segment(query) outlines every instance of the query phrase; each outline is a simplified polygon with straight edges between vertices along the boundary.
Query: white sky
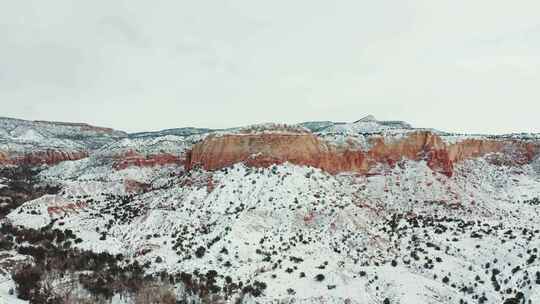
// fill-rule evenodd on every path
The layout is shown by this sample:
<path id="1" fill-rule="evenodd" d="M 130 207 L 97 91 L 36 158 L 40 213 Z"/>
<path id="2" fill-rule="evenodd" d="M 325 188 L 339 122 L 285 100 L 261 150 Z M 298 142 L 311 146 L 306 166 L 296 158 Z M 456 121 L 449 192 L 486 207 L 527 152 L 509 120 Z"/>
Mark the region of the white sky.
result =
<path id="1" fill-rule="evenodd" d="M 20 118 L 85 122 L 131 131 L 151 130 L 187 126 L 220 128 L 272 121 L 292 123 L 310 120 L 353 121 L 371 113 L 380 119 L 405 120 L 418 127 L 430 127 L 450 131 L 494 133 L 521 132 L 540 132 L 540 0 L 462 0 L 384 0 L 324 1 L 312 0 L 264 1 L 248 0 L 146 1 L 0 0 L 0 115 Z"/>

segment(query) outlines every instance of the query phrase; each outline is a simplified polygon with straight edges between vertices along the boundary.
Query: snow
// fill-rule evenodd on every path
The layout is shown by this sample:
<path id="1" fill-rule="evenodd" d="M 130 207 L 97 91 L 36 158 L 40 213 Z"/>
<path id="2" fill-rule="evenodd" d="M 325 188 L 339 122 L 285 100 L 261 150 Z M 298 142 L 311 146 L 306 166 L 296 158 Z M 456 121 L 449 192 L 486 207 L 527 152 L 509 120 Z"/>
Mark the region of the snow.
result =
<path id="1" fill-rule="evenodd" d="M 456 163 L 453 176 L 449 177 L 431 170 L 425 161 L 401 160 L 394 168 L 383 164 L 372 171 L 376 175 L 362 176 L 352 173 L 332 175 L 318 169 L 286 163 L 265 168 L 252 168 L 239 164 L 212 172 L 201 170 L 184 171 L 183 166 L 131 167 L 121 170 L 113 169 L 114 156 L 129 150 L 144 154 L 171 153 L 179 155 L 209 134 L 219 135 L 276 132 L 310 132 L 304 127 L 263 125 L 182 136 L 162 133 L 106 141 L 91 157 L 76 161 L 67 161 L 47 168 L 38 175 L 41 182 L 61 186 L 61 192 L 28 201 L 11 212 L 6 218 L 14 224 L 37 229 L 52 223 L 54 228 L 71 230 L 84 241 L 73 246 L 98 252 L 121 253 L 142 263 L 150 262 L 149 274 L 165 270 L 172 273 L 216 270 L 221 276 L 229 275 L 235 282 L 260 281 L 268 284 L 263 296 L 245 303 L 382 303 L 385 298 L 392 303 L 455 303 L 462 299 L 470 303 L 479 302 L 477 296 L 484 295 L 488 304 L 502 302 L 500 293 L 494 289 L 491 275 L 495 268 L 501 273 L 495 278 L 503 290 L 511 289 L 510 297 L 520 289 L 531 302 L 540 301 L 540 285 L 534 285 L 535 273 L 540 270 L 540 260 L 527 261 L 540 246 L 539 227 L 540 206 L 533 204 L 540 195 L 540 158 L 524 166 L 496 166 L 483 157 Z M 395 140 L 416 130 L 402 122 L 384 122 L 368 117 L 350 124 L 316 123 L 306 125 L 318 130 L 316 134 L 336 145 L 346 145 L 367 151 L 372 136 L 384 136 L 384 140 Z M 15 138 L 9 127 L 7 145 L 29 147 L 22 141 L 41 141 L 33 129 L 22 129 Z M 441 133 L 448 144 L 475 137 Z M 130 192 L 126 185 L 130 180 L 149 185 L 146 189 Z M 0 281 L 0 299 L 5 296 L 11 280 Z M 112 303 L 130 303 L 116 295 Z M 71 147 L 84 144 L 64 138 Z M 198 247 L 205 247 L 204 255 L 196 257 Z M 314 279 L 321 274 L 325 276 L 321 282 Z M 533 283 L 524 288 L 527 277 Z"/>
<path id="2" fill-rule="evenodd" d="M 38 229 L 49 224 L 50 218 L 47 212 L 47 208 L 52 206 L 65 205 L 71 202 L 61 196 L 53 195 L 46 195 L 34 200 L 26 203 L 15 212 L 10 213 L 7 217 L 12 223 L 34 229 Z"/>
<path id="3" fill-rule="evenodd" d="M 9 290 L 15 290 L 15 284 L 11 279 L 9 276 L 5 276 L 0 274 L 0 303 L 4 304 L 26 304 L 29 302 L 16 298 L 18 297 L 14 294 L 10 294 Z"/>
<path id="4" fill-rule="evenodd" d="M 81 124 L 74 124 L 47 122 L 30 121 L 0 117 L 0 151 L 14 153 L 27 153 L 29 150 L 34 152 L 53 149 L 58 149 L 64 151 L 79 151 L 89 149 L 94 149 L 117 139 L 127 136 L 127 134 L 117 131 L 103 129 Z"/>
<path id="5" fill-rule="evenodd" d="M 376 120 L 374 116 L 369 115 L 361 119 L 352 123 L 347 123 L 335 124 L 327 128 L 323 129 L 320 133 L 325 134 L 343 134 L 347 135 L 368 134 L 378 133 L 385 132 L 406 132 L 413 129 L 412 126 L 407 123 L 399 121 L 380 121 Z"/>
<path id="6" fill-rule="evenodd" d="M 0 303 L 3 304 L 23 304 L 29 302 L 18 299 L 16 293 L 15 282 L 11 278 L 10 271 L 11 269 L 9 265 L 15 262 L 23 262 L 27 260 L 26 256 L 21 255 L 14 251 L 2 251 L 0 254 Z"/>
<path id="7" fill-rule="evenodd" d="M 24 141 L 37 142 L 41 141 L 45 139 L 45 136 L 44 136 L 40 134 L 35 130 L 31 129 L 23 129 L 19 131 L 21 132 L 20 133 L 15 130 L 12 132 L 15 138 L 16 139 Z"/>
<path id="8" fill-rule="evenodd" d="M 109 154 L 121 154 L 122 152 L 133 151 L 139 152 L 145 154 L 154 154 L 167 153 L 177 155 L 184 153 L 187 148 L 192 145 L 194 141 L 204 135 L 197 134 L 192 136 L 186 137 L 172 135 L 168 135 L 157 137 L 126 138 L 112 143 L 101 148 L 98 153 Z"/>
<path id="9" fill-rule="evenodd" d="M 540 179 L 531 166 L 516 168 L 494 166 L 482 159 L 466 161 L 456 166 L 456 175 L 451 178 L 433 172 L 425 162 L 404 161 L 394 168 L 385 168 L 380 175 L 367 177 L 345 174 L 334 176 L 317 169 L 286 164 L 264 169 L 249 168 L 239 164 L 217 172 L 194 171 L 178 177 L 169 177 L 171 171 L 166 168 L 131 168 L 117 172 L 106 166 L 88 168 L 93 159 L 83 161 L 65 162 L 42 173 L 43 178 L 61 183 L 64 191 L 58 196 L 47 196 L 24 204 L 8 216 L 13 223 L 35 228 L 47 225 L 56 215 L 47 214 L 46 207 L 71 203 L 70 197 L 86 197 L 96 200 L 86 207 L 63 215 L 61 229 L 71 229 L 84 240 L 78 247 L 99 252 L 123 253 L 142 262 L 151 262 L 151 271 L 207 271 L 212 269 L 232 275 L 235 280 L 260 280 L 268 284 L 265 295 L 256 301 L 269 302 L 274 299 L 342 303 L 346 298 L 355 303 L 369 303 L 386 297 L 408 303 L 429 303 L 437 299 L 444 303 L 461 296 L 458 292 L 433 277 L 433 272 L 402 265 L 401 259 L 408 254 L 406 239 L 396 248 L 391 237 L 379 231 L 389 215 L 396 213 L 437 214 L 465 219 L 473 219 L 496 225 L 502 215 L 505 219 L 504 225 L 519 227 L 521 218 L 535 216 L 539 213 L 535 207 L 516 205 L 517 201 L 539 196 Z M 485 237 L 478 255 L 475 245 L 479 240 L 464 239 L 452 244 L 453 250 L 464 254 L 445 255 L 434 271 L 452 273 L 452 280 L 467 282 L 471 279 L 466 267 L 485 263 L 484 256 L 497 257 L 502 261 L 520 263 L 507 257 L 507 247 L 496 245 L 501 236 Z M 115 204 L 100 193 L 123 195 L 122 180 L 129 177 L 148 182 L 172 185 L 136 195 L 129 205 L 141 213 L 131 221 L 119 214 L 103 212 Z M 390 261 L 388 250 L 398 252 L 399 265 L 395 268 L 387 264 L 377 267 L 372 263 Z M 256 248 L 279 252 L 270 263 L 264 260 L 265 255 L 257 254 Z M 95 228 L 103 228 L 112 219 L 114 223 L 103 241 Z M 193 253 L 198 246 L 207 246 L 214 242 L 202 258 L 194 258 Z M 431 242 L 444 243 L 449 234 L 439 235 L 431 234 Z M 461 209 L 453 210 L 446 207 L 452 203 L 466 205 Z M 326 280 L 318 282 L 312 278 L 322 272 Z M 207 184 L 210 177 L 215 185 L 214 190 L 209 192 Z M 303 258 L 303 262 L 295 263 L 288 259 L 292 256 Z M 305 244 L 297 242 L 299 235 L 311 240 Z M 283 260 L 277 269 L 272 268 L 277 259 Z M 494 300 L 497 296 L 486 291 L 487 297 Z M 181 250 L 174 249 L 175 243 L 185 247 Z M 353 248 L 367 248 L 359 254 Z M 366 277 L 358 276 L 359 271 L 366 271 Z M 285 269 L 299 267 L 289 274 Z M 299 272 L 304 272 L 306 279 L 300 279 Z M 288 289 L 294 289 L 295 295 L 289 295 Z M 161 257 L 163 261 L 156 264 L 156 257 Z M 229 253 L 221 253 L 224 246 Z"/>

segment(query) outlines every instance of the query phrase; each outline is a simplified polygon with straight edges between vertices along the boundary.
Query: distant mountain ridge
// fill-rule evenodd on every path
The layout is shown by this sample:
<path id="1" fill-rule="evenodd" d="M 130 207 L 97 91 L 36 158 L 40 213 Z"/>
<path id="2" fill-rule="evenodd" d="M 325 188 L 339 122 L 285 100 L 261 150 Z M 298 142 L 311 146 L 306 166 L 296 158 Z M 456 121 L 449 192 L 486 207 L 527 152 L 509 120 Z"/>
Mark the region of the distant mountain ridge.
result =
<path id="1" fill-rule="evenodd" d="M 6 163 L 27 162 L 33 164 L 53 164 L 65 160 L 73 160 L 83 158 L 95 152 L 116 157 L 128 154 L 131 160 L 135 157 L 142 158 L 152 155 L 168 154 L 165 158 L 156 156 L 160 159 L 175 159 L 175 162 L 182 162 L 191 157 L 191 147 L 209 137 L 239 135 L 249 130 L 251 136 L 270 132 L 278 134 L 286 129 L 304 128 L 314 140 L 326 142 L 344 151 L 363 151 L 371 149 L 375 141 L 382 139 L 387 141 L 393 138 L 397 140 L 404 137 L 410 137 L 412 133 L 426 133 L 438 137 L 443 142 L 451 143 L 472 140 L 483 142 L 494 141 L 537 141 L 540 136 L 533 134 L 516 134 L 500 136 L 466 135 L 459 135 L 428 129 L 416 129 L 406 122 L 398 121 L 380 121 L 370 115 L 351 123 L 325 121 L 300 123 L 295 125 L 261 124 L 238 128 L 220 129 L 196 128 L 176 128 L 150 132 L 127 133 L 109 128 L 97 127 L 81 123 L 35 121 L 7 118 L 0 118 L 0 148 L 1 162 Z M 357 155 L 354 161 L 350 157 L 346 160 L 332 160 L 338 163 L 345 161 L 349 165 L 338 165 L 346 170 L 352 168 L 365 172 L 372 166 L 370 158 L 362 155 Z M 298 150 L 284 158 L 268 154 L 264 163 L 276 161 L 300 161 L 305 156 Z M 260 152 L 256 145 L 252 145 L 247 156 L 238 157 L 213 155 L 214 159 L 230 159 L 245 160 L 250 155 L 254 155 Z M 389 155 L 377 157 L 377 163 L 381 158 L 388 158 L 393 162 L 404 156 L 415 158 L 407 151 L 399 151 Z M 453 159 L 460 156 L 452 155 L 444 158 Z M 321 162 L 310 160 L 306 162 L 312 164 Z M 350 162 L 357 162 L 359 165 L 350 166 Z M 441 147 L 432 147 L 431 149 L 441 150 Z M 420 147 L 427 153 L 426 147 Z M 472 154 L 481 154 L 480 150 Z M 316 152 L 320 155 L 329 153 Z"/>

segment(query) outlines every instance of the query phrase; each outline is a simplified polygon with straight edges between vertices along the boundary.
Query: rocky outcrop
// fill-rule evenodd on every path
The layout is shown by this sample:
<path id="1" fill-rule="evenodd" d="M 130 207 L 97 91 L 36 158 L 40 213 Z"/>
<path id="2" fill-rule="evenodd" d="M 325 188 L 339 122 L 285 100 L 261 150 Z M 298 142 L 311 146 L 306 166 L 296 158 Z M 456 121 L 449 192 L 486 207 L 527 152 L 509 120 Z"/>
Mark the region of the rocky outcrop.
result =
<path id="1" fill-rule="evenodd" d="M 125 179 L 124 182 L 124 188 L 126 193 L 142 193 L 147 191 L 151 189 L 151 185 L 147 183 L 143 183 L 135 180 L 129 179 Z"/>
<path id="2" fill-rule="evenodd" d="M 72 160 L 77 160 L 82 159 L 88 157 L 88 152 L 82 151 L 73 151 L 51 150 L 44 150 L 21 154 L 10 155 L 4 152 L 0 152 L 0 165 L 25 165 L 29 166 L 48 165 L 54 165 L 63 161 Z"/>
<path id="3" fill-rule="evenodd" d="M 536 173 L 536 174 L 540 175 L 540 154 L 538 157 L 537 155 L 533 161 L 532 161 L 531 165 L 533 169 Z"/>
<path id="4" fill-rule="evenodd" d="M 183 157 L 165 153 L 150 155 L 146 156 L 133 151 L 129 151 L 121 155 L 115 157 L 116 159 L 113 166 L 116 170 L 121 170 L 127 168 L 131 166 L 142 167 L 150 167 L 166 165 L 172 164 L 179 165 L 183 165 L 185 161 Z"/>
<path id="5" fill-rule="evenodd" d="M 287 162 L 299 165 L 313 166 L 332 173 L 347 172 L 355 172 L 365 174 L 371 173 L 377 165 L 382 164 L 393 166 L 402 159 L 417 160 L 425 160 L 432 169 L 452 177 L 454 164 L 463 160 L 481 156 L 491 153 L 502 153 L 514 157 L 518 156 L 517 163 L 521 164 L 531 161 L 538 152 L 538 144 L 527 142 L 485 139 L 468 139 L 452 144 L 445 143 L 440 136 L 429 131 L 417 131 L 393 136 L 382 136 L 376 135 L 367 137 L 372 147 L 368 150 L 363 151 L 348 145 L 342 146 L 327 142 L 310 133 L 285 133 L 233 134 L 218 136 L 210 136 L 198 144 L 194 145 L 187 158 L 185 166 L 189 169 L 199 165 L 208 170 L 215 170 L 240 162 L 253 166 L 265 166 Z"/>
<path id="6" fill-rule="evenodd" d="M 3 164 L 7 163 L 8 161 L 8 157 L 7 153 L 0 151 L 0 165 Z"/>
<path id="7" fill-rule="evenodd" d="M 219 136 L 210 136 L 200 143 L 194 145 L 192 149 L 188 154 L 186 164 L 188 169 L 198 165 L 202 166 L 205 170 L 213 170 L 228 166 L 238 162 L 245 162 L 250 165 L 257 166 L 267 166 L 276 163 L 280 163 L 288 161 L 296 164 L 316 166 L 320 167 L 324 161 L 323 157 L 328 154 L 327 148 L 313 134 L 305 133 L 293 134 L 295 133 L 263 133 L 259 134 L 235 134 Z"/>

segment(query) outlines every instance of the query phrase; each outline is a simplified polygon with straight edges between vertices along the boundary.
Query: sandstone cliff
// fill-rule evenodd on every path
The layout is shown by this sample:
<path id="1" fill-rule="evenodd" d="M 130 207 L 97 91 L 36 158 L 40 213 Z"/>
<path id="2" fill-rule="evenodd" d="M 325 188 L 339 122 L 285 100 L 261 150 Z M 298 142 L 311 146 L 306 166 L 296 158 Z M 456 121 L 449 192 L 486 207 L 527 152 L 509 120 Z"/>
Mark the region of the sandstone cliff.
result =
<path id="1" fill-rule="evenodd" d="M 7 163 L 8 159 L 8 157 L 7 153 L 0 151 L 0 164 Z"/>
<path id="2" fill-rule="evenodd" d="M 72 160 L 77 160 L 82 159 L 88 157 L 89 153 L 82 151 L 73 151 L 51 150 L 46 150 L 42 151 L 38 151 L 22 154 L 9 155 L 4 152 L 0 152 L 0 165 L 28 165 L 32 166 L 41 165 L 53 165 L 63 161 Z"/>
<path id="3" fill-rule="evenodd" d="M 184 158 L 174 155 L 166 153 L 148 155 L 146 156 L 138 153 L 134 151 L 129 151 L 115 157 L 115 161 L 112 167 L 117 170 L 121 170 L 131 166 L 142 167 L 150 167 L 173 164 L 180 165 L 184 165 Z"/>
<path id="4" fill-rule="evenodd" d="M 530 162 L 539 151 L 539 145 L 535 143 L 512 140 L 484 139 L 468 139 L 452 144 L 445 143 L 440 136 L 429 131 L 416 131 L 393 137 L 372 135 L 367 138 L 371 145 L 369 150 L 363 151 L 350 145 L 338 145 L 326 141 L 311 133 L 289 133 L 233 134 L 218 136 L 210 136 L 198 144 L 194 145 L 187 157 L 186 164 L 187 169 L 200 166 L 207 170 L 216 170 L 240 162 L 253 166 L 268 166 L 275 163 L 289 162 L 299 165 L 306 165 L 316 167 L 332 173 L 347 172 L 353 172 L 368 174 L 378 163 L 393 166 L 402 159 L 419 160 L 425 160 L 432 169 L 448 176 L 452 176 L 455 163 L 467 159 L 481 156 L 491 153 L 502 153 L 514 159 L 516 164 Z"/>

